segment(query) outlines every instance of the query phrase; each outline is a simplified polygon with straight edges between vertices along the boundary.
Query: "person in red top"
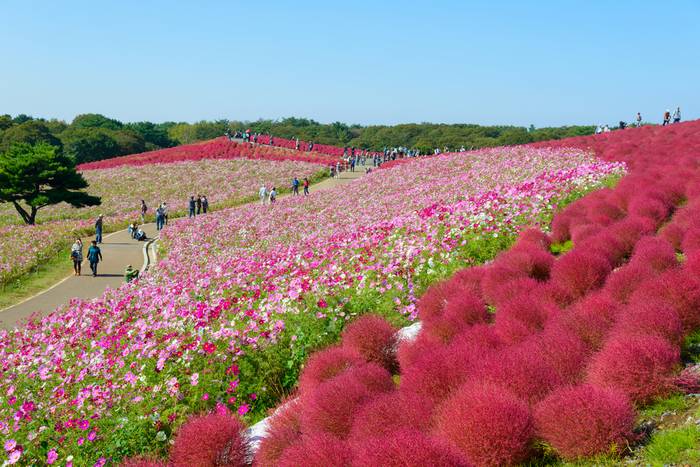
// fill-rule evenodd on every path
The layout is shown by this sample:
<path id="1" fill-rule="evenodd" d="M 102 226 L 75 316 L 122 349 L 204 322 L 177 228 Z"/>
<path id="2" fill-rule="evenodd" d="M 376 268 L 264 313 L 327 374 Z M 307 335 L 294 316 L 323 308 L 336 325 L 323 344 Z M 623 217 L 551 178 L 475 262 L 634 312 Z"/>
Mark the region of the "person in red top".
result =
<path id="1" fill-rule="evenodd" d="M 303 189 L 304 195 L 309 195 L 309 182 L 308 178 L 304 178 L 303 185 Z"/>

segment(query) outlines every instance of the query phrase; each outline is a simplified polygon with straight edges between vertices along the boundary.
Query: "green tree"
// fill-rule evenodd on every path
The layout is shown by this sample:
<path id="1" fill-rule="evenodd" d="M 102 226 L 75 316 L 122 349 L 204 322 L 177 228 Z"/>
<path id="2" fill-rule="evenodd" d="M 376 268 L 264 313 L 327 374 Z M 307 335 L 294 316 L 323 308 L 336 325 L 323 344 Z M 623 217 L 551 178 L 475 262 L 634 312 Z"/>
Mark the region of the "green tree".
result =
<path id="1" fill-rule="evenodd" d="M 44 207 L 62 202 L 66 202 L 76 208 L 81 207 L 98 205 L 102 202 L 99 197 L 90 195 L 83 190 L 88 187 L 87 181 L 76 170 L 75 164 L 72 159 L 58 152 L 56 147 L 45 143 L 34 145 L 19 142 L 0 155 L 0 202 L 12 203 L 26 224 L 35 224 L 37 211 Z"/>
<path id="2" fill-rule="evenodd" d="M 78 164 L 115 157 L 121 154 L 120 146 L 114 138 L 110 135 L 111 131 L 98 128 L 71 128 L 63 133 L 61 137 L 66 155 L 70 156 Z"/>
<path id="3" fill-rule="evenodd" d="M 155 124 L 151 122 L 143 121 L 145 122 L 127 123 L 125 127 L 139 134 L 144 141 L 155 148 L 164 148 L 173 146 L 174 143 L 168 135 L 168 128 L 167 124 Z"/>
<path id="4" fill-rule="evenodd" d="M 117 120 L 108 118 L 100 114 L 94 114 L 91 113 L 87 114 L 77 115 L 71 123 L 71 127 L 76 128 L 100 128 L 112 130 L 120 130 L 123 126 L 123 124 Z"/>
<path id="5" fill-rule="evenodd" d="M 60 140 L 50 132 L 49 128 L 42 122 L 35 120 L 30 120 L 14 126 L 6 130 L 2 134 L 2 140 L 0 143 L 0 152 L 8 150 L 14 143 L 25 143 L 33 145 L 43 142 L 56 147 L 59 153 L 62 149 L 62 144 Z"/>

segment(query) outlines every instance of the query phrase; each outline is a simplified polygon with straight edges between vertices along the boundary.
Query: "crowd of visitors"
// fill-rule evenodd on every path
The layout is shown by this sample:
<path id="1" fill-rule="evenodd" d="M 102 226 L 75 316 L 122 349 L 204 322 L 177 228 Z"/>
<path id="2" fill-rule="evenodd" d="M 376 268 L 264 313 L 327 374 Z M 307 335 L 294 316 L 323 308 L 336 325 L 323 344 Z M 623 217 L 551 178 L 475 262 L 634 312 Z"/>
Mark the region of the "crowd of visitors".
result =
<path id="1" fill-rule="evenodd" d="M 671 122 L 676 123 L 681 123 L 681 110 L 678 106 L 673 113 L 668 109 L 663 113 L 662 120 L 662 126 L 669 125 Z M 600 124 L 596 126 L 595 133 L 597 134 L 610 132 L 611 130 L 608 125 L 600 125 Z M 634 125 L 637 127 L 641 127 L 643 124 L 643 119 L 641 113 L 638 111 L 634 119 Z M 618 125 L 618 129 L 623 129 L 627 128 L 628 124 L 624 121 L 620 121 Z"/>

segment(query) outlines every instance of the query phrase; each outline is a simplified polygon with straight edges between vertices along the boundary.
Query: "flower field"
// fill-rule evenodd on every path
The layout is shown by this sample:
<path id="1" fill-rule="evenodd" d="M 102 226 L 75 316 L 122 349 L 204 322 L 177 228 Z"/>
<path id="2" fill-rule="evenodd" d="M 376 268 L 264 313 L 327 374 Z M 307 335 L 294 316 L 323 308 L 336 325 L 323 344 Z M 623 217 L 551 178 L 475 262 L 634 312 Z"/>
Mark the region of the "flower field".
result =
<path id="1" fill-rule="evenodd" d="M 335 339 L 349 317 L 380 307 L 398 321 L 407 322 L 417 317 L 416 295 L 456 267 L 483 262 L 510 243 L 524 225 L 548 225 L 555 206 L 624 173 L 624 164 L 602 162 L 583 150 L 516 148 L 490 150 L 433 158 L 370 174 L 354 183 L 315 194 L 307 199 L 287 198 L 272 206 L 249 205 L 213 213 L 205 218 L 175 222 L 161 235 L 167 257 L 136 285 L 125 285 L 94 301 L 76 301 L 23 329 L 0 332 L 0 358 L 4 370 L 0 388 L 0 429 L 8 441 L 7 457 L 23 463 L 43 463 L 50 459 L 63 464 L 90 465 L 145 452 L 165 454 L 174 431 L 188 415 L 217 407 L 219 413 L 235 412 L 249 420 L 258 418 L 292 388 L 309 349 Z"/>
<path id="2" fill-rule="evenodd" d="M 300 376 L 299 397 L 283 406 L 270 420 L 270 429 L 256 456 L 255 465 L 300 465 L 308 452 L 320 453 L 312 465 L 395 465 L 396 459 L 407 459 L 399 465 L 510 465 L 551 459 L 594 462 L 595 455 L 621 456 L 639 439 L 635 431 L 637 410 L 681 388 L 674 380 L 682 368 L 681 354 L 685 337 L 700 330 L 700 127 L 699 121 L 667 128 L 651 127 L 550 143 L 549 146 L 593 148 L 605 159 L 626 161 L 632 171 L 616 187 L 596 191 L 573 203 L 554 217 L 550 233 L 532 229 L 522 232 L 514 246 L 487 265 L 467 268 L 429 287 L 416 304 L 422 327 L 416 339 L 396 342 L 396 329 L 382 318 L 367 315 L 350 324 L 343 333 L 342 343 L 313 355 Z M 200 450 L 202 457 L 217 449 Z"/>
<path id="3" fill-rule="evenodd" d="M 102 198 L 102 206 L 75 209 L 65 203 L 40 210 L 40 224 L 30 226 L 16 224 L 21 221 L 11 204 L 0 204 L 0 284 L 7 283 L 33 267 L 56 255 L 57 251 L 67 246 L 74 235 L 94 235 L 94 220 L 100 213 L 104 214 L 106 231 L 123 228 L 130 222 L 140 219 L 140 200 L 144 199 L 149 209 L 149 219 L 153 218 L 155 210 L 162 201 L 168 202 L 170 216 L 185 213 L 189 196 L 206 195 L 212 207 L 218 209 L 255 199 L 261 183 L 287 188 L 294 176 L 318 179 L 325 175 L 325 169 L 317 164 L 293 161 L 272 162 L 264 160 L 204 160 L 167 164 L 156 164 L 136 167 L 122 166 L 109 169 L 87 170 L 82 172 L 90 185 L 89 192 Z"/>
<path id="4" fill-rule="evenodd" d="M 81 170 L 112 168 L 125 165 L 134 166 L 169 163 L 187 161 L 196 161 L 208 159 L 245 159 L 275 161 L 291 161 L 304 162 L 325 165 L 335 165 L 342 154 L 342 149 L 331 146 L 315 146 L 313 151 L 294 151 L 294 142 L 275 138 L 280 143 L 287 142 L 286 147 L 270 146 L 230 141 L 224 136 L 213 140 L 119 157 L 83 164 L 77 167 Z M 260 143 L 269 143 L 269 137 L 261 138 Z"/>

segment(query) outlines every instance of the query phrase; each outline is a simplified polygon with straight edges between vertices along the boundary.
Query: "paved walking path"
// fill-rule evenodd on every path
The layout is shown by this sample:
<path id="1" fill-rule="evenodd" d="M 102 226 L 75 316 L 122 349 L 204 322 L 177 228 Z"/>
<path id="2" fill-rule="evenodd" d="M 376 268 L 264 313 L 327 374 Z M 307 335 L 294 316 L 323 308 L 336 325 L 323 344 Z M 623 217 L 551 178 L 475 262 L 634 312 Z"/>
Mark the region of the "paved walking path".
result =
<path id="1" fill-rule="evenodd" d="M 101 247 L 103 258 L 98 267 L 98 277 L 92 277 L 88 261 L 83 262 L 82 277 L 70 276 L 48 289 L 18 304 L 0 311 L 0 328 L 11 328 L 35 313 L 39 315 L 45 315 L 59 306 L 67 304 L 73 298 L 89 299 L 101 296 L 107 287 L 115 288 L 124 283 L 124 271 L 127 265 L 131 264 L 135 269 L 140 269 L 143 263 L 143 249 L 144 243 L 131 239 L 127 231 L 123 230 L 104 237 Z M 320 190 L 331 188 L 348 183 L 359 178 L 365 174 L 365 167 L 359 166 L 355 172 L 342 172 L 338 178 L 329 178 L 310 187 L 311 195 Z M 156 235 L 155 223 L 142 225 L 149 239 Z M 84 254 L 85 256 L 91 239 L 84 238 Z M 66 262 L 70 261 L 66 250 Z M 284 194 L 280 198 L 291 195 Z M 303 186 L 299 190 L 303 192 Z"/>

